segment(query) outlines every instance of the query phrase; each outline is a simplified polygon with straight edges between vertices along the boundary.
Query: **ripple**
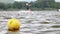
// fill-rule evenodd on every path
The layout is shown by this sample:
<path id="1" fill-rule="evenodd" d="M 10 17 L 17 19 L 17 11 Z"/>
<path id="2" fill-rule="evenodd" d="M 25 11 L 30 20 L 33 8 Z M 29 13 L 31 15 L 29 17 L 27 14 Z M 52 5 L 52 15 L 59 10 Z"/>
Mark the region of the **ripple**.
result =
<path id="1" fill-rule="evenodd" d="M 39 12 L 35 11 L 33 13 L 33 10 L 31 14 L 28 14 L 30 13 L 23 11 L 25 12 L 20 11 L 16 12 L 18 11 L 12 11 L 14 12 L 8 11 L 10 12 L 6 11 L 8 12 L 4 11 L 2 12 L 0 12 L 0 19 L 1 17 L 0 22 L 0 33 L 3 34 L 60 34 L 60 13 L 55 11 L 37 11 Z M 10 17 L 13 16 L 15 18 L 19 19 L 19 20 L 21 23 L 21 27 L 19 32 L 7 32 L 7 23 L 8 19 L 12 18 Z"/>

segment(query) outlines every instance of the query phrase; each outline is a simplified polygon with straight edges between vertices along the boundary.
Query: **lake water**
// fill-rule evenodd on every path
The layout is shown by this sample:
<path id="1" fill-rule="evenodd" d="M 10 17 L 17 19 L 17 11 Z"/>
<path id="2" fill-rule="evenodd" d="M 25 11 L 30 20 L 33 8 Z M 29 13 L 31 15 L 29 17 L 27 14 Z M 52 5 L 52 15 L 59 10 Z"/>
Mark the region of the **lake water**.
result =
<path id="1" fill-rule="evenodd" d="M 54 11 L 31 11 L 31 13 L 30 13 L 27 11 L 0 11 L 0 34 L 60 34 L 60 12 Z M 20 28 L 21 26 L 20 31 L 16 32 L 8 32 L 7 29 L 7 25 L 8 19 L 13 18 L 11 17 L 17 18 L 21 23 L 21 24 Z"/>

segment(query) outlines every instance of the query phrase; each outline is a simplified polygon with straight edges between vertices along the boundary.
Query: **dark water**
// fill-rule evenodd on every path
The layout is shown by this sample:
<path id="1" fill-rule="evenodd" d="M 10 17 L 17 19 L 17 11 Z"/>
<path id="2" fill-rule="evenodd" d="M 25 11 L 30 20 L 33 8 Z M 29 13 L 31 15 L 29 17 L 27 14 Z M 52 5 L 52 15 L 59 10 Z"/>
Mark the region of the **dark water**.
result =
<path id="1" fill-rule="evenodd" d="M 27 12 L 23 11 L 0 11 L 0 34 L 60 34 L 60 12 L 54 11 L 37 11 L 39 12 L 35 11 L 32 11 L 32 13 L 30 13 L 26 11 Z M 16 19 L 20 20 L 21 24 L 21 27 L 19 32 L 8 32 L 7 29 L 7 23 L 8 19 L 12 18 L 10 17 L 18 18 Z"/>

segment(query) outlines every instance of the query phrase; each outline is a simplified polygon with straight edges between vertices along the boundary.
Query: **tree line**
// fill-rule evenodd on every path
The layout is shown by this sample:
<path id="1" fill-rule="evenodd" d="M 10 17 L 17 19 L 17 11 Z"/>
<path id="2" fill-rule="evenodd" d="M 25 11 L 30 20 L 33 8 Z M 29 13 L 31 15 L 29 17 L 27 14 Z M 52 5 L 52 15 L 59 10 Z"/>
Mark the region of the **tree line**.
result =
<path id="1" fill-rule="evenodd" d="M 52 9 L 50 8 L 55 9 L 60 9 L 60 2 L 55 2 L 55 0 L 38 0 L 34 2 L 30 2 L 30 6 L 31 4 L 30 8 L 33 9 L 43 9 L 43 10 L 47 8 L 48 9 Z M 25 3 L 28 3 L 26 2 L 16 2 L 15 0 L 15 2 L 11 4 L 12 3 L 7 4 L 9 3 L 5 4 L 6 3 L 0 3 L 0 9 L 6 10 L 9 9 L 27 9 L 25 7 Z"/>

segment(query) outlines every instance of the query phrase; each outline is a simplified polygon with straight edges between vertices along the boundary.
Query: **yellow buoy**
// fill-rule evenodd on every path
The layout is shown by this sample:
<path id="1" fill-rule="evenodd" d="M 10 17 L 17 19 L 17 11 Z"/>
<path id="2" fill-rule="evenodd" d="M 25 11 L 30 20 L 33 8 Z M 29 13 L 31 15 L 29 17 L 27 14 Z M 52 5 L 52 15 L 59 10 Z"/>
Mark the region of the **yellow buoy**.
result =
<path id="1" fill-rule="evenodd" d="M 13 18 L 11 19 L 9 19 L 8 22 L 8 31 L 13 31 L 11 32 L 19 31 L 20 25 L 20 23 L 17 19 Z"/>

